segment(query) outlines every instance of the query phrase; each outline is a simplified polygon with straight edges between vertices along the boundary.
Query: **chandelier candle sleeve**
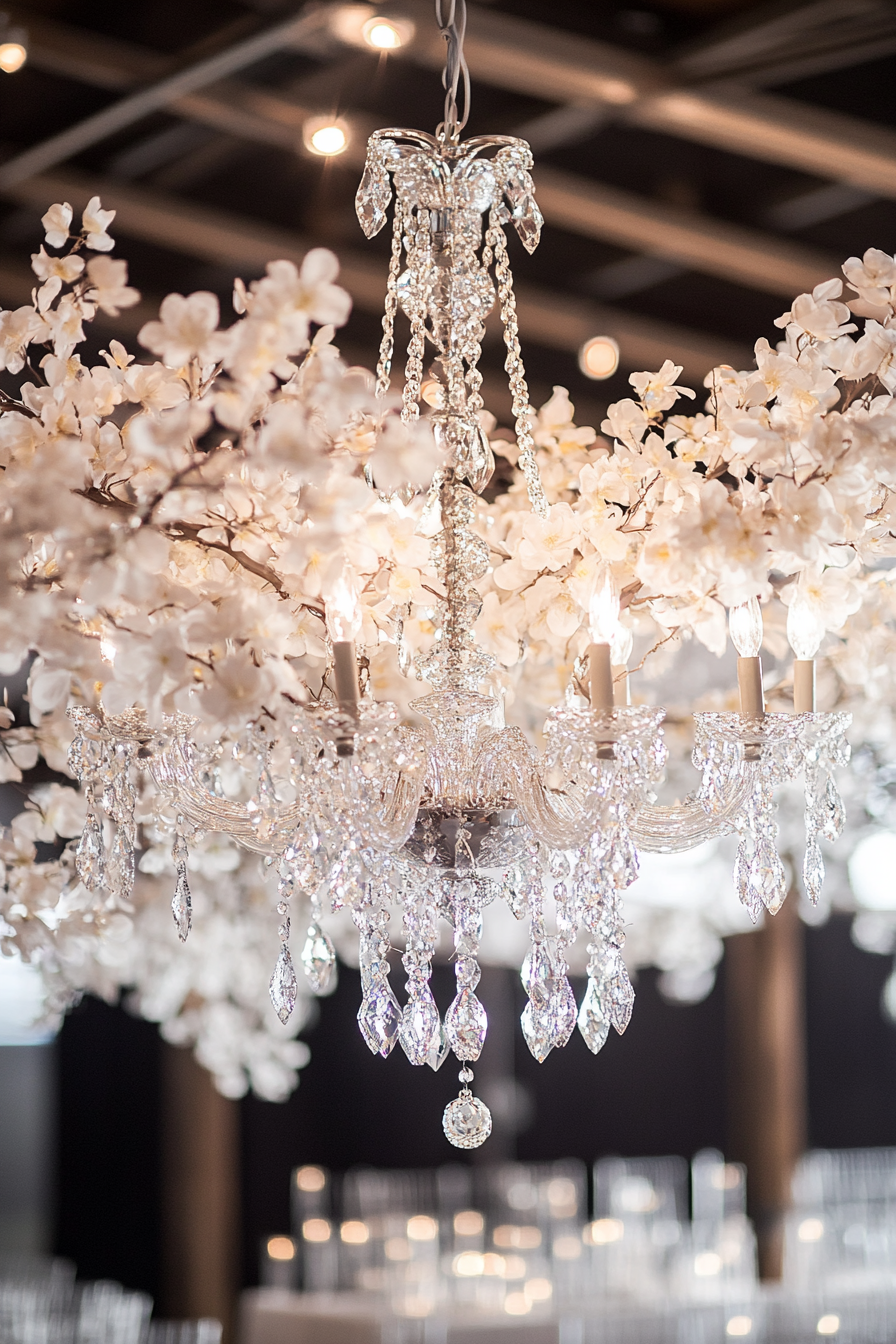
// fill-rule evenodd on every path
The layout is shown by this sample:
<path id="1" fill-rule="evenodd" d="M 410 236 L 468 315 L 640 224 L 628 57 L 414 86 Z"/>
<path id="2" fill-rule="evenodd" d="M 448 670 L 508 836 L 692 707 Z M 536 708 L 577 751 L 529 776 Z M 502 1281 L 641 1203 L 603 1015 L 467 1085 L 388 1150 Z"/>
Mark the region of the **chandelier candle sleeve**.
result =
<path id="1" fill-rule="evenodd" d="M 816 667 L 814 659 L 795 659 L 793 663 L 793 705 L 795 713 L 816 713 Z"/>
<path id="2" fill-rule="evenodd" d="M 611 661 L 611 646 L 607 643 L 593 643 L 588 647 L 590 695 L 592 710 L 605 710 L 614 708 L 613 671 Z"/>
<path id="3" fill-rule="evenodd" d="M 747 602 L 732 608 L 729 614 L 729 632 L 738 655 L 737 672 L 741 714 L 746 717 L 761 717 L 765 711 L 762 683 L 762 672 L 759 654 L 763 633 L 762 618 L 758 600 L 754 597 Z"/>
<path id="4" fill-rule="evenodd" d="M 815 660 L 824 632 L 824 626 L 810 604 L 801 579 L 789 606 L 787 622 L 787 636 L 794 654 L 793 675 L 794 713 L 814 713 L 816 708 Z"/>

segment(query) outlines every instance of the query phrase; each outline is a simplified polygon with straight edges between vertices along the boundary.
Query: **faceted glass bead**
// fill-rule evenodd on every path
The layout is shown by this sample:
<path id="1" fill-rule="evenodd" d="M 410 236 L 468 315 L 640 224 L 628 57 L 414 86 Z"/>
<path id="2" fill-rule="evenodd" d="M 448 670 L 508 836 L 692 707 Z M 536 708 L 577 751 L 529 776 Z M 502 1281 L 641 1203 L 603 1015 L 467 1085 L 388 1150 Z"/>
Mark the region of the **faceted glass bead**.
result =
<path id="1" fill-rule="evenodd" d="M 492 1128 L 491 1114 L 483 1102 L 471 1095 L 465 1088 L 460 1096 L 451 1102 L 445 1109 L 443 1117 L 443 1130 L 450 1143 L 456 1147 L 463 1149 L 472 1149 L 481 1146 L 490 1135 Z"/>
<path id="2" fill-rule="evenodd" d="M 336 964 L 336 954 L 331 940 L 315 923 L 308 927 L 307 936 L 300 957 L 308 981 L 316 995 L 325 993 L 330 984 Z"/>
<path id="3" fill-rule="evenodd" d="M 439 1012 L 427 983 L 421 988 L 417 989 L 403 1009 L 399 1033 L 399 1039 L 406 1056 L 413 1065 L 421 1065 L 427 1062 L 434 1046 L 440 1044 L 439 1037 L 440 1020 Z"/>
<path id="4" fill-rule="evenodd" d="M 397 1040 L 401 1021 L 401 1010 L 392 990 L 387 981 L 381 979 L 373 981 L 359 1008 L 358 1019 L 362 1034 L 372 1053 L 377 1053 L 385 1058 L 390 1054 Z"/>
<path id="5" fill-rule="evenodd" d="M 187 878 L 185 866 L 180 865 L 177 870 L 175 889 L 171 904 L 172 913 L 179 938 L 182 942 L 186 941 L 192 926 L 192 907 L 191 894 Z"/>
<path id="6" fill-rule="evenodd" d="M 589 976 L 587 989 L 578 1014 L 578 1029 L 590 1051 L 596 1055 L 607 1042 L 611 1023 L 609 1015 L 606 1011 L 598 983 L 595 979 Z"/>
<path id="7" fill-rule="evenodd" d="M 447 1035 L 452 1049 L 459 1060 L 466 1061 L 475 1061 L 479 1057 L 485 1040 L 487 1028 L 487 1016 L 484 1008 L 472 990 L 464 988 L 457 994 L 446 1015 L 445 1024 Z"/>
<path id="8" fill-rule="evenodd" d="M 282 945 L 270 984 L 270 994 L 273 1005 L 279 1019 L 285 1026 L 295 1006 L 297 995 L 297 980 L 288 946 Z"/>

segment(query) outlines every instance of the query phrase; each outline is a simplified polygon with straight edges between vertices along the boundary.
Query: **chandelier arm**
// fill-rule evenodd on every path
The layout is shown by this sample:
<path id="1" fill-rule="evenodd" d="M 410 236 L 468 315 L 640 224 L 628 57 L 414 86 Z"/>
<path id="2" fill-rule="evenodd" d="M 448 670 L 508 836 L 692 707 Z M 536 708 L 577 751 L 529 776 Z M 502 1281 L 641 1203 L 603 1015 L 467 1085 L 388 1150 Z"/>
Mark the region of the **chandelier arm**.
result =
<path id="1" fill-rule="evenodd" d="M 599 812 L 599 800 L 595 794 L 592 807 L 560 792 L 546 789 L 538 774 L 533 753 L 521 731 L 515 728 L 495 734 L 483 747 L 478 755 L 474 776 L 483 795 L 495 792 L 497 781 L 539 839 L 553 848 L 566 850 L 578 847 L 596 828 Z"/>
<path id="2" fill-rule="evenodd" d="M 743 762 L 732 784 L 710 815 L 695 793 L 687 796 L 683 802 L 667 805 L 644 802 L 635 808 L 629 816 L 629 830 L 636 847 L 646 852 L 673 854 L 689 851 L 701 844 L 732 832 L 757 784 L 759 763 Z"/>
<path id="3" fill-rule="evenodd" d="M 415 778 L 401 773 L 395 776 L 391 788 L 385 787 L 380 805 L 373 808 L 364 786 L 369 784 L 350 765 L 343 775 L 346 799 L 353 810 L 353 820 L 365 844 L 391 851 L 400 849 L 410 836 L 417 818 L 424 782 L 422 774 Z"/>

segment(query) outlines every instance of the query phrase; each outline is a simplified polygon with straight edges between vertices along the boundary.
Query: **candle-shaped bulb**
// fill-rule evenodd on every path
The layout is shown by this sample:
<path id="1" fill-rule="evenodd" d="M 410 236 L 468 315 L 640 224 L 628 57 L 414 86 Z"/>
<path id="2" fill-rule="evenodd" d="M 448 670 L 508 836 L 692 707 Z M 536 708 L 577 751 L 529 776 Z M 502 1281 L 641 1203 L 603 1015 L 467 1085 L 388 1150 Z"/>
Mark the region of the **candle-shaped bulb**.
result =
<path id="1" fill-rule="evenodd" d="M 600 644 L 610 644 L 618 637 L 620 602 L 619 594 L 609 569 L 605 568 L 599 577 L 589 605 L 589 630 L 592 642 Z"/>
<path id="2" fill-rule="evenodd" d="M 729 634 L 740 658 L 755 658 L 759 656 L 763 637 L 763 624 L 760 606 L 757 598 L 753 597 L 749 601 L 729 609 Z"/>
<path id="3" fill-rule="evenodd" d="M 787 637 L 796 659 L 808 661 L 815 658 L 824 634 L 824 624 L 819 618 L 805 594 L 798 585 L 789 607 L 787 621 Z"/>
<path id="4" fill-rule="evenodd" d="M 362 623 L 362 614 L 358 597 L 357 584 L 353 574 L 347 566 L 331 586 L 326 597 L 326 624 L 333 643 L 353 641 L 360 632 Z"/>
<path id="5" fill-rule="evenodd" d="M 631 655 L 634 641 L 632 631 L 618 620 L 614 634 L 610 642 L 611 646 L 611 659 L 614 666 L 623 667 L 627 664 Z"/>

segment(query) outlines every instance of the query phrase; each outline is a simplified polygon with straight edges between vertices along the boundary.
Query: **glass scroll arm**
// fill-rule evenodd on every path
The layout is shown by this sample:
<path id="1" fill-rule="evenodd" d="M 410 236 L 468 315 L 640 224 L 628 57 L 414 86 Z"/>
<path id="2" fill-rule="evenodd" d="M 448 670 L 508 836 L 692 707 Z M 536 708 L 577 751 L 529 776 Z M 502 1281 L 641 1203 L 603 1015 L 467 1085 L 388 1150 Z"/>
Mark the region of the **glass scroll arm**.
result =
<path id="1" fill-rule="evenodd" d="M 756 787 L 758 763 L 742 761 L 738 770 L 729 774 L 715 800 L 713 811 L 709 812 L 701 797 L 702 789 L 671 805 L 657 804 L 644 800 L 632 807 L 628 822 L 632 841 L 640 851 L 671 854 L 688 851 L 707 841 L 729 833 L 735 829 L 735 822 Z"/>

